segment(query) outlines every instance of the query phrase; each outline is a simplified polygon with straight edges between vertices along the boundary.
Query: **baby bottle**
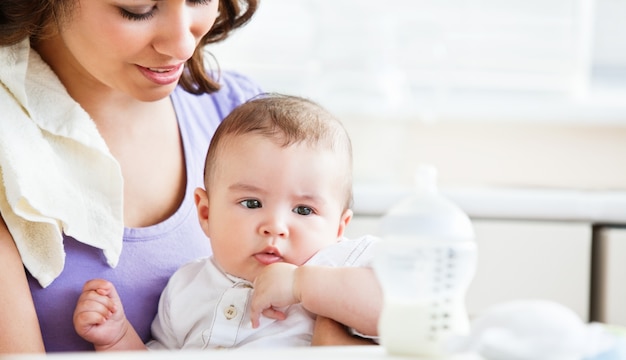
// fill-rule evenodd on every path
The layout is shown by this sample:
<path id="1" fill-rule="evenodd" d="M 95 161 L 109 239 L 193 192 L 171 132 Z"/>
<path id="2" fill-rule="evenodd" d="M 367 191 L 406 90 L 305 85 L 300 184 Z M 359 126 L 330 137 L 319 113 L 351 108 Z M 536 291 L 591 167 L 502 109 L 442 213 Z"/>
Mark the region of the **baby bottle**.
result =
<path id="1" fill-rule="evenodd" d="M 460 208 L 438 193 L 436 168 L 424 164 L 416 170 L 414 194 L 390 209 L 381 220 L 380 229 L 381 241 L 372 265 L 383 290 L 384 304 L 378 326 L 381 345 L 391 354 L 403 355 L 442 356 L 450 353 L 455 339 L 469 334 L 470 326 L 465 304 L 465 294 L 475 272 L 477 254 L 473 228 L 470 219 Z"/>

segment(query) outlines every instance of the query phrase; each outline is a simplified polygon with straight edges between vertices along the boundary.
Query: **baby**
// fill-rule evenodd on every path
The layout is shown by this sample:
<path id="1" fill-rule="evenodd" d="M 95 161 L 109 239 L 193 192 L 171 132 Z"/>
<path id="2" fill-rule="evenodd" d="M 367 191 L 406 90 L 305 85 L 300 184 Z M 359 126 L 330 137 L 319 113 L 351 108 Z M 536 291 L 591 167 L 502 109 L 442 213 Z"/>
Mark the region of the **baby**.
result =
<path id="1" fill-rule="evenodd" d="M 233 111 L 219 126 L 210 144 L 205 165 L 205 189 L 197 188 L 194 194 L 200 225 L 212 244 L 213 255 L 185 265 L 172 276 L 161 297 L 158 312 L 152 326 L 154 340 L 146 344 L 150 348 L 178 349 L 225 348 L 248 346 L 310 346 L 316 314 L 329 317 L 351 328 L 356 334 L 375 337 L 376 323 L 363 314 L 380 311 L 380 295 L 349 290 L 346 284 L 358 288 L 363 271 L 370 271 L 372 237 L 350 240 L 342 236 L 352 217 L 352 151 L 349 136 L 336 118 L 314 102 L 294 96 L 268 94 L 245 103 Z M 74 317 L 76 332 L 100 350 L 112 349 L 123 350 L 145 348 L 124 315 L 122 304 L 112 284 L 105 280 L 98 279 L 87 282 L 78 301 Z"/>

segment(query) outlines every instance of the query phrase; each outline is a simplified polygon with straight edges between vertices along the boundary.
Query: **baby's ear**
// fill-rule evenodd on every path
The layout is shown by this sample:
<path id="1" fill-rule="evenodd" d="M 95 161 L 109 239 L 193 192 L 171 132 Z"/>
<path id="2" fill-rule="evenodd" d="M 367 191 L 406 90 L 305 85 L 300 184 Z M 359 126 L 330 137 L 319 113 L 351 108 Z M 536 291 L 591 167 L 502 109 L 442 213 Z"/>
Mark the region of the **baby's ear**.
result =
<path id="1" fill-rule="evenodd" d="M 343 213 L 340 220 L 337 237 L 340 238 L 344 235 L 345 230 L 347 226 L 350 222 L 353 216 L 353 211 L 350 209 L 346 209 Z"/>
<path id="2" fill-rule="evenodd" d="M 196 188 L 194 192 L 194 201 L 197 209 L 198 219 L 202 229 L 204 233 L 208 236 L 208 224 L 209 212 L 208 195 L 205 189 L 201 188 Z"/>

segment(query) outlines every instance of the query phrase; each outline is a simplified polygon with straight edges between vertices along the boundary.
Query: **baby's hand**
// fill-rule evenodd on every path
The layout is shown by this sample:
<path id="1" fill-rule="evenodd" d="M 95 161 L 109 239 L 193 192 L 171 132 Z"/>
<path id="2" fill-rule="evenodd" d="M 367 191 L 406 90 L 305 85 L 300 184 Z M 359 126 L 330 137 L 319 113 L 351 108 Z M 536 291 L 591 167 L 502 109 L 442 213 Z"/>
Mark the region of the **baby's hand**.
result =
<path id="1" fill-rule="evenodd" d="M 73 318 L 75 330 L 81 337 L 97 346 L 107 346 L 115 344 L 123 335 L 126 322 L 125 316 L 121 302 L 114 286 L 108 281 L 100 279 L 95 279 L 85 283 L 83 290 L 77 302 Z"/>
<path id="2" fill-rule="evenodd" d="M 286 319 L 286 315 L 282 312 L 274 309 L 294 304 L 299 303 L 300 299 L 295 290 L 295 272 L 298 267 L 295 265 L 281 262 L 268 265 L 256 278 L 254 282 L 254 289 L 251 301 L 251 317 L 253 329 L 258 327 L 261 314 L 267 317 L 280 320 Z"/>

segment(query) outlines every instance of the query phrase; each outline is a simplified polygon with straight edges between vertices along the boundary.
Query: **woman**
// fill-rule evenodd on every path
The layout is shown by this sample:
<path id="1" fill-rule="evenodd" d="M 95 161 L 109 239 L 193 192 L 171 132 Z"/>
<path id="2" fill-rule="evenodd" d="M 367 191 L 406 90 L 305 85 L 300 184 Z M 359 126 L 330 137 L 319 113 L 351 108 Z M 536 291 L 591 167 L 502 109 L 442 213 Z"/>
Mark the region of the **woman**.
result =
<path id="1" fill-rule="evenodd" d="M 0 263 L 4 265 L 0 275 L 0 353 L 91 350 L 91 346 L 79 338 L 72 329 L 72 310 L 85 279 L 105 278 L 117 285 L 127 315 L 144 342 L 150 339 L 149 327 L 156 310 L 159 295 L 172 271 L 191 259 L 211 254 L 193 210 L 193 189 L 201 185 L 203 157 L 211 137 L 220 120 L 236 106 L 261 91 L 252 83 L 238 74 L 205 71 L 202 47 L 226 38 L 231 31 L 244 25 L 256 11 L 257 1 L 219 0 L 2 0 L 0 4 L 0 164 L 4 184 L 0 188 Z"/>

